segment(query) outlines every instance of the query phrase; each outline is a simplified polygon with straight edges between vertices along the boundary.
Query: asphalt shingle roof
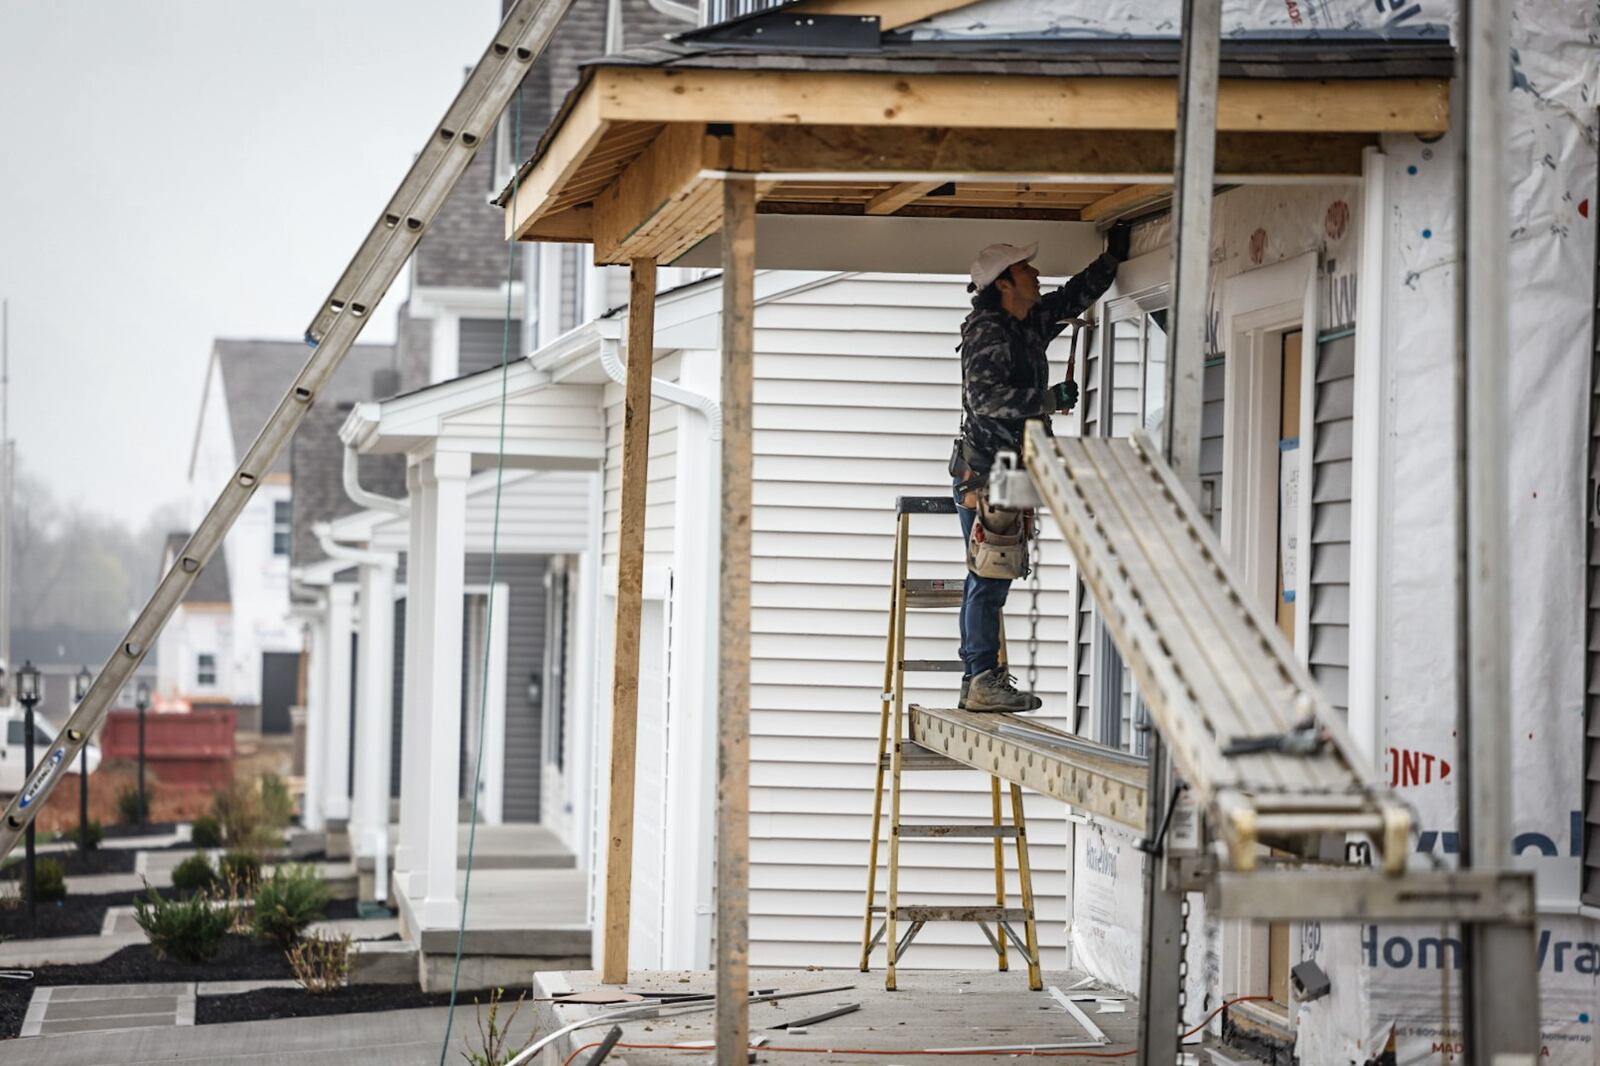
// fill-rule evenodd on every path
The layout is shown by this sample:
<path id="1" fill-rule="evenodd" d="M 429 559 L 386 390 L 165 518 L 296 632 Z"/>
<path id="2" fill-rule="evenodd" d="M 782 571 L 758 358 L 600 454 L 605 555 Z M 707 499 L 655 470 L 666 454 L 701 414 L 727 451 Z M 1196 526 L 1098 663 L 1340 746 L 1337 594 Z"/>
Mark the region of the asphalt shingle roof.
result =
<path id="1" fill-rule="evenodd" d="M 347 403 L 314 407 L 301 424 L 291 444 L 291 567 L 303 567 L 327 558 L 311 529 L 315 524 L 360 511 L 343 490 L 343 448 L 338 432 L 352 405 Z M 406 495 L 404 455 L 361 456 L 358 461 L 362 487 L 380 495 L 402 498 Z"/>
<path id="2" fill-rule="evenodd" d="M 197 604 L 214 604 L 231 605 L 231 592 L 225 560 L 225 544 L 200 571 L 186 593 L 183 602 Z M 162 561 L 162 571 L 163 577 L 192 535 L 187 531 L 174 531 L 167 534 Z"/>
<path id="3" fill-rule="evenodd" d="M 214 345 L 217 372 L 221 374 L 234 448 L 234 461 L 244 455 L 312 352 L 303 343 L 291 341 L 217 339 Z M 394 368 L 393 346 L 368 344 L 351 347 L 343 362 L 316 400 L 317 408 L 373 398 L 374 372 Z M 271 474 L 289 471 L 289 459 L 286 448 L 270 469 Z"/>

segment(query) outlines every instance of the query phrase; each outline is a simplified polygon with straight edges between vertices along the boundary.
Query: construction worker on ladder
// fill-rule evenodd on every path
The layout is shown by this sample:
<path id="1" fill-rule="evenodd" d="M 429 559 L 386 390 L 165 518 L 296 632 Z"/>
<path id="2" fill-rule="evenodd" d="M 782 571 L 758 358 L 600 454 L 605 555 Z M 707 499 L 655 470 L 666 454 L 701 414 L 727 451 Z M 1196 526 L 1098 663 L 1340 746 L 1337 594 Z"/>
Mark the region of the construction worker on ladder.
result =
<path id="1" fill-rule="evenodd" d="M 1050 386 L 1046 348 L 1071 320 L 1088 308 L 1109 288 L 1129 250 L 1130 226 L 1120 222 L 1108 232 L 1105 252 L 1056 291 L 1040 296 L 1038 270 L 1031 264 L 1038 247 L 997 244 L 984 248 L 970 266 L 973 309 L 962 325 L 963 419 L 950 466 L 968 562 L 960 620 L 960 654 L 963 664 L 960 707 L 968 711 L 1009 712 L 1036 710 L 1042 703 L 1033 693 L 1021 692 L 1001 662 L 1000 618 L 1012 580 L 1028 574 L 1028 543 L 1034 532 L 1033 513 L 999 511 L 988 506 L 987 479 L 997 451 L 1021 450 L 1024 422 L 1041 417 L 1048 432 L 1052 413 L 1069 411 L 1077 404 L 1078 386 L 1071 378 Z"/>

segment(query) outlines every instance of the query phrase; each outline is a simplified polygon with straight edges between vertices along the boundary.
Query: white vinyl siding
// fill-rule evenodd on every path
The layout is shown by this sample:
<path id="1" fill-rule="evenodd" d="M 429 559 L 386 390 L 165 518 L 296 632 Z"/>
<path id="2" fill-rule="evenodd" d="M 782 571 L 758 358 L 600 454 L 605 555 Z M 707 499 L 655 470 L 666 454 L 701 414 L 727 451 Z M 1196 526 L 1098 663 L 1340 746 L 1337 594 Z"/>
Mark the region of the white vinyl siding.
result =
<path id="1" fill-rule="evenodd" d="M 665 400 L 652 399 L 646 505 L 645 569 L 648 574 L 663 575 L 672 562 L 674 513 L 677 487 L 677 433 L 679 417 L 698 417 Z M 610 383 L 604 390 L 606 449 L 603 501 L 603 532 L 602 553 L 607 592 L 615 591 L 618 518 L 620 503 L 623 402 L 624 386 Z M 676 382 L 680 359 L 676 352 L 656 359 L 654 377 Z"/>
<path id="2" fill-rule="evenodd" d="M 913 276 L 846 276 L 760 306 L 756 318 L 752 627 L 751 962 L 762 966 L 852 966 L 858 956 L 893 541 L 895 496 L 948 493 L 947 460 L 960 419 L 958 328 L 970 304 L 959 281 Z M 917 841 L 902 845 L 901 903 L 993 903 L 992 847 L 985 842 Z M 1070 573 L 1065 545 L 1046 518 L 1040 620 L 1039 691 L 1063 722 L 1070 688 Z M 1060 804 L 1029 795 L 1030 847 L 1046 965 L 1064 963 L 1065 825 Z M 902 810 L 909 821 L 988 819 L 988 781 L 975 774 L 908 774 Z M 916 967 L 992 967 L 993 953 L 975 927 L 937 922 L 925 928 L 905 962 Z M 959 577 L 963 571 L 960 531 L 953 515 L 912 518 L 912 577 Z M 955 612 L 913 612 L 908 619 L 907 658 L 954 659 L 958 648 Z M 1028 587 L 1017 582 L 1008 609 L 1013 670 L 1025 675 Z M 907 702 L 953 705 L 957 675 L 913 675 Z"/>
<path id="3" fill-rule="evenodd" d="M 1585 905 L 1600 907 L 1600 513 L 1591 507 L 1586 530 L 1587 551 L 1585 611 L 1585 722 L 1583 795 L 1581 801 L 1583 824 L 1582 863 L 1580 893 Z M 1589 410 L 1588 489 L 1591 501 L 1600 501 L 1600 313 L 1590 339 L 1593 348 Z M 1600 309 L 1600 269 L 1596 270 L 1596 307 Z"/>

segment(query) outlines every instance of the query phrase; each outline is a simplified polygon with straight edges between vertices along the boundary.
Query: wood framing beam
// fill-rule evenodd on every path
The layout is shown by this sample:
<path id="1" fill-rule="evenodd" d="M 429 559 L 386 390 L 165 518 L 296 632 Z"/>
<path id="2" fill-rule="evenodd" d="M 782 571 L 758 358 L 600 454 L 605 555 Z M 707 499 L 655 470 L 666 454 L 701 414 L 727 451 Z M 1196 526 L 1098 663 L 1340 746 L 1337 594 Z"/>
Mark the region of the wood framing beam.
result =
<path id="1" fill-rule="evenodd" d="M 611 747 L 602 975 L 604 983 L 619 984 L 627 982 L 630 932 L 638 692 L 646 497 L 657 264 L 651 259 L 635 259 L 631 265 L 626 377 L 624 403 L 613 666 Z"/>
<path id="2" fill-rule="evenodd" d="M 745 1066 L 749 1053 L 749 768 L 752 502 L 752 423 L 756 198 L 753 180 L 734 178 L 723 182 L 722 434 L 721 547 L 719 642 L 716 969 L 716 1061 L 719 1066 Z"/>
<path id="3" fill-rule="evenodd" d="M 1118 215 L 1127 211 L 1155 203 L 1172 195 L 1172 186 L 1165 184 L 1134 184 L 1107 195 L 1080 209 L 1080 218 L 1086 221 L 1094 221 Z"/>
<path id="4" fill-rule="evenodd" d="M 1062 130 L 888 128 L 863 125 L 763 125 L 759 129 L 759 169 L 765 172 L 875 172 L 891 179 L 895 173 L 931 172 L 1005 178 L 1015 175 L 1066 175 L 1097 181 L 1171 176 L 1175 142 L 1170 131 L 1117 130 L 1109 134 Z M 1375 135 L 1355 133 L 1277 133 L 1235 132 L 1218 136 L 1218 174 L 1240 177 L 1360 176 L 1364 149 L 1376 143 Z"/>
<path id="5" fill-rule="evenodd" d="M 620 263 L 638 255 L 669 262 L 721 225 L 722 191 L 715 180 L 700 177 L 703 171 L 721 169 L 729 163 L 732 137 L 708 135 L 702 123 L 669 124 L 594 202 L 592 226 L 596 263 Z"/>
<path id="6" fill-rule="evenodd" d="M 911 204 L 945 183 L 938 181 L 929 182 L 907 182 L 899 183 L 869 200 L 865 206 L 864 213 L 868 215 L 890 215 Z"/>
<path id="7" fill-rule="evenodd" d="M 1173 130 L 1176 112 L 1175 78 L 1009 76 L 618 67 L 598 68 L 585 95 L 594 94 L 599 120 L 950 127 L 984 129 Z M 1217 105 L 1218 130 L 1286 132 L 1443 133 L 1449 128 L 1448 78 L 1316 80 L 1232 78 L 1221 81 Z"/>
<path id="8" fill-rule="evenodd" d="M 795 11 L 813 14 L 863 15 L 877 15 L 882 30 L 889 31 L 973 4 L 976 0 L 809 0 L 796 6 Z"/>
<path id="9" fill-rule="evenodd" d="M 522 241 L 556 194 L 561 191 L 600 141 L 611 124 L 599 115 L 599 97 L 592 92 L 584 92 L 566 116 L 549 147 L 536 165 L 517 183 L 513 200 L 506 208 L 507 239 Z"/>

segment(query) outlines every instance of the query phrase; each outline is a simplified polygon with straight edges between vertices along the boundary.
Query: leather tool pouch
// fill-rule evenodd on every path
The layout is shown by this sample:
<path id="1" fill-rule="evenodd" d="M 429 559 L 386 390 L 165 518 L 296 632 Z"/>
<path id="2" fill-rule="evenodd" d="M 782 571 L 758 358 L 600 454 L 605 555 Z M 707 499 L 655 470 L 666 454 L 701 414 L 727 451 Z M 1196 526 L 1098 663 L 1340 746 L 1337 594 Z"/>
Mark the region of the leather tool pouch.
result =
<path id="1" fill-rule="evenodd" d="M 1034 532 L 1034 515 L 1032 511 L 1009 511 L 992 508 L 989 504 L 986 490 L 977 494 L 978 511 L 967 546 L 968 569 L 979 577 L 1014 580 L 1026 577 L 1030 571 L 1029 544 Z"/>

